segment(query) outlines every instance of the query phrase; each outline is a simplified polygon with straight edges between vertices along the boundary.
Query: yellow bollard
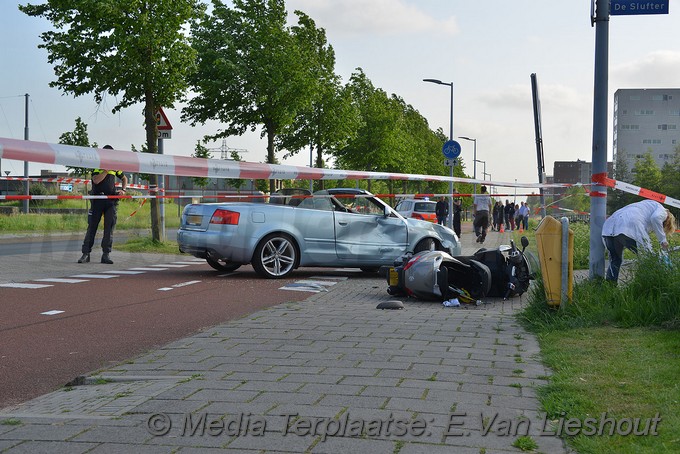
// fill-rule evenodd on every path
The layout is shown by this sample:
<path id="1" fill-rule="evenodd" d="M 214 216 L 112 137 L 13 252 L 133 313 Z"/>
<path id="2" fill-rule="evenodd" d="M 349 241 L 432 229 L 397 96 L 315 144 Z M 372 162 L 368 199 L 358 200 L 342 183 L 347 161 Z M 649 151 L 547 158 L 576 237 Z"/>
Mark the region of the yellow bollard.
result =
<path id="1" fill-rule="evenodd" d="M 538 227 L 535 235 L 544 286 L 546 292 L 547 302 L 549 306 L 560 306 L 562 298 L 562 226 L 560 222 L 551 216 L 546 216 L 541 222 Z M 573 230 L 568 229 L 568 268 L 566 300 L 571 303 L 573 296 Z"/>

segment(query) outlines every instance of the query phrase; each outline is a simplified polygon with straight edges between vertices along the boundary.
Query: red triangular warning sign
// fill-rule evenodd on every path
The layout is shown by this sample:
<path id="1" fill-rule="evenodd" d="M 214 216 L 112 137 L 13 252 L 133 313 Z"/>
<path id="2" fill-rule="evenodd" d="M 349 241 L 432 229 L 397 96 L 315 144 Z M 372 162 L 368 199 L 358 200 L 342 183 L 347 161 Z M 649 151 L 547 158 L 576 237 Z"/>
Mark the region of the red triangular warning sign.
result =
<path id="1" fill-rule="evenodd" d="M 157 129 L 160 130 L 171 130 L 173 129 L 169 121 L 162 108 L 159 107 L 158 111 L 156 113 Z"/>

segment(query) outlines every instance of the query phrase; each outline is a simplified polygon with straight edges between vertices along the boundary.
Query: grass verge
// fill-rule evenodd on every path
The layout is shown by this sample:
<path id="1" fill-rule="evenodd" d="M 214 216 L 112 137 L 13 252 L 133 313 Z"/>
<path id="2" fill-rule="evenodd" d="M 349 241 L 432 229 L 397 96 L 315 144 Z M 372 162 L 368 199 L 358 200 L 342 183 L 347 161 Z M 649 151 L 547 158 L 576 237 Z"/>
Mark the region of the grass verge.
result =
<path id="1" fill-rule="evenodd" d="M 518 316 L 524 326 L 537 335 L 545 364 L 554 371 L 548 386 L 539 389 L 539 396 L 549 419 L 562 421 L 572 418 L 582 422 L 595 417 L 597 430 L 591 435 L 579 434 L 563 435 L 575 450 L 582 453 L 601 453 L 680 452 L 680 414 L 677 410 L 680 399 L 680 260 L 675 256 L 669 266 L 660 261 L 657 255 L 639 256 L 630 266 L 628 282 L 615 286 L 603 281 L 587 280 L 574 285 L 574 303 L 559 311 L 547 307 L 541 280 L 532 288 L 529 306 Z M 599 431 L 599 425 L 604 417 L 622 421 L 627 417 L 632 423 L 637 417 L 641 428 L 658 414 L 661 420 L 656 427 L 658 435 L 623 435 L 625 426 L 611 434 L 611 423 Z"/>
<path id="2" fill-rule="evenodd" d="M 114 247 L 117 250 L 135 253 L 148 253 L 171 254 L 180 254 L 177 243 L 173 241 L 159 242 L 154 241 L 149 237 L 133 237 L 123 244 L 115 244 Z"/>

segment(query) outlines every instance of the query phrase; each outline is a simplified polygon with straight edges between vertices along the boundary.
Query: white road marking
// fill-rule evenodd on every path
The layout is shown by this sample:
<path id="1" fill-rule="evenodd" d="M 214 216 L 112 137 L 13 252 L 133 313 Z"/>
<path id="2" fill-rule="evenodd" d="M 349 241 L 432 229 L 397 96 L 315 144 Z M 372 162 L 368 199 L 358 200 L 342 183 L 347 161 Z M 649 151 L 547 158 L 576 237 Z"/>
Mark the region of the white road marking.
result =
<path id="1" fill-rule="evenodd" d="M 127 270 L 123 271 L 118 270 L 114 271 L 103 271 L 99 273 L 106 274 L 116 274 L 129 275 L 144 274 L 144 272 L 142 271 L 131 271 Z"/>
<path id="2" fill-rule="evenodd" d="M 172 262 L 170 263 L 177 264 L 190 265 L 194 265 L 200 263 L 206 263 L 205 260 L 201 259 L 200 261 L 182 261 Z"/>
<path id="3" fill-rule="evenodd" d="M 47 316 L 56 315 L 62 313 L 66 312 L 65 311 L 57 310 L 49 310 L 51 311 L 43 312 L 42 311 L 41 315 L 49 315 Z"/>
<path id="4" fill-rule="evenodd" d="M 322 285 L 318 284 L 305 283 L 295 282 L 296 283 L 291 283 L 279 288 L 279 289 L 283 290 L 302 291 L 312 292 L 314 293 L 325 292 L 329 291 Z"/>
<path id="5" fill-rule="evenodd" d="M 295 283 L 302 284 L 311 284 L 315 285 L 330 286 L 335 285 L 338 283 L 336 282 L 331 281 L 313 280 L 299 280 Z"/>
<path id="6" fill-rule="evenodd" d="M 190 265 L 186 264 L 160 264 L 158 265 L 150 265 L 153 267 L 159 267 L 176 268 L 180 268 L 185 267 Z"/>
<path id="7" fill-rule="evenodd" d="M 167 270 L 167 268 L 160 268 L 142 267 L 137 267 L 135 268 L 130 268 L 130 270 L 137 271 L 158 271 Z"/>
<path id="8" fill-rule="evenodd" d="M 38 289 L 41 288 L 52 287 L 52 285 L 42 284 L 19 283 L 6 283 L 4 284 L 0 284 L 0 287 L 13 288 Z"/>
<path id="9" fill-rule="evenodd" d="M 72 283 L 70 284 L 77 283 L 88 282 L 88 280 L 82 279 L 78 279 L 58 278 L 46 278 L 42 279 L 35 279 L 35 281 L 39 282 L 43 282 L 64 283 Z"/>
<path id="10" fill-rule="evenodd" d="M 172 290 L 186 286 L 202 282 L 197 280 L 196 280 L 194 281 L 189 281 L 176 284 L 175 284 L 170 287 L 165 287 L 157 289 L 157 290 L 162 291 L 168 291 Z"/>
<path id="11" fill-rule="evenodd" d="M 181 283 L 175 284 L 171 287 L 178 288 L 194 284 L 202 282 L 198 280 L 193 280 L 195 281 L 189 281 Z"/>
<path id="12" fill-rule="evenodd" d="M 311 276 L 310 279 L 317 279 L 330 280 L 343 281 L 348 279 L 348 277 L 344 276 Z"/>
<path id="13" fill-rule="evenodd" d="M 79 275 L 74 275 L 69 277 L 75 278 L 94 279 L 106 279 L 118 277 L 120 276 L 116 275 L 96 274 L 81 274 Z"/>

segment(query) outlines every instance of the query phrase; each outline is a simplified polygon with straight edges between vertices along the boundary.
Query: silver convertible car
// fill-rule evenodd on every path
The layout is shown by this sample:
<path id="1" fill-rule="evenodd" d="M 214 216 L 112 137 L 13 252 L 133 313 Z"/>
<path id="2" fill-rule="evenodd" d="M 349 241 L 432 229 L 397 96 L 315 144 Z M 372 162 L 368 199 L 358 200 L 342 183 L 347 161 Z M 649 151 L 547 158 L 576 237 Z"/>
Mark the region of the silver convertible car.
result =
<path id="1" fill-rule="evenodd" d="M 454 232 L 449 228 L 429 222 L 405 218 L 380 199 L 361 189 L 336 188 L 314 192 L 313 196 L 286 198 L 285 203 L 274 198 L 270 203 L 229 202 L 221 203 L 188 204 L 183 211 L 177 237 L 180 251 L 204 259 L 216 270 L 230 272 L 249 262 L 259 275 L 266 278 L 283 278 L 299 267 L 355 267 L 367 272 L 377 272 L 382 265 L 392 265 L 396 259 L 409 252 L 415 253 L 426 250 L 441 250 L 455 256 L 461 253 L 460 243 Z"/>

